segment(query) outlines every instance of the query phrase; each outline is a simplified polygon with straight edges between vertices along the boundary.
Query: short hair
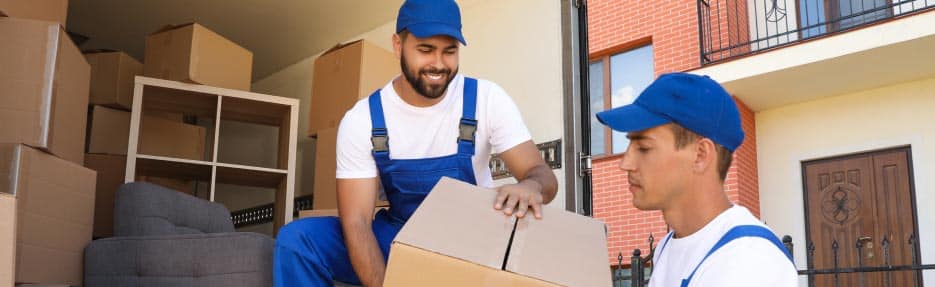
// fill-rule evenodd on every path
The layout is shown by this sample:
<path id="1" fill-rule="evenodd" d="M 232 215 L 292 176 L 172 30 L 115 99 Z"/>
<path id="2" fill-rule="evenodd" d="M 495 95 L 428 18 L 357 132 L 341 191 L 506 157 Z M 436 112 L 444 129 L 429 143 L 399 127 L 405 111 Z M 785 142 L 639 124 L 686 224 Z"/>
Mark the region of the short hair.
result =
<path id="1" fill-rule="evenodd" d="M 670 129 L 673 133 L 675 140 L 675 145 L 676 149 L 681 149 L 690 144 L 702 138 L 701 136 L 677 124 L 674 123 L 670 125 Z M 720 144 L 714 143 L 715 148 L 717 152 L 717 169 L 722 183 L 726 178 L 727 173 L 732 162 L 732 152 Z"/>
<path id="2" fill-rule="evenodd" d="M 400 31 L 396 34 L 400 37 L 402 43 L 403 42 L 408 38 L 408 37 L 410 33 L 408 30 L 409 29 L 404 29 Z"/>

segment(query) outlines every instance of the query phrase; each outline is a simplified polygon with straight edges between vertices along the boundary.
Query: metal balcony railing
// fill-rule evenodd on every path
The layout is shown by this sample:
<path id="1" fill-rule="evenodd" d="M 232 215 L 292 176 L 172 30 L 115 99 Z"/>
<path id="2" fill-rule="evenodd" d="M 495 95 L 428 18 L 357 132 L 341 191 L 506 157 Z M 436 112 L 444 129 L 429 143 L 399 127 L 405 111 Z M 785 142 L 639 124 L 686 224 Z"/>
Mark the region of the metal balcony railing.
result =
<path id="1" fill-rule="evenodd" d="M 759 52 L 819 37 L 832 35 L 898 17 L 902 17 L 935 9 L 935 0 L 697 0 L 698 25 L 701 62 L 702 66 Z"/>

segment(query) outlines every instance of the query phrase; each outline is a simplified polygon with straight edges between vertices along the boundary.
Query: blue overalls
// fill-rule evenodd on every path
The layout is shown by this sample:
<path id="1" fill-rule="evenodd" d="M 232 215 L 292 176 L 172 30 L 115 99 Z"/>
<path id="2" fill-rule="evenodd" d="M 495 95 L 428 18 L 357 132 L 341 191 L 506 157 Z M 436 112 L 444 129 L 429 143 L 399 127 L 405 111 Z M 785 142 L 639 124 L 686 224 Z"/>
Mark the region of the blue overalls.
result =
<path id="1" fill-rule="evenodd" d="M 765 239 L 772 243 L 789 259 L 790 263 L 794 264 L 792 256 L 778 238 L 769 230 L 764 227 L 756 225 L 740 225 L 732 228 L 720 238 L 695 267 L 687 278 L 682 279 L 680 287 L 688 287 L 694 275 L 699 268 L 709 256 L 728 243 L 736 239 L 744 237 L 757 237 Z M 675 232 L 671 232 L 667 235 L 665 243 L 661 246 L 658 254 L 661 255 Z"/>
<path id="2" fill-rule="evenodd" d="M 445 176 L 476 184 L 472 161 L 477 120 L 475 119 L 477 80 L 464 77 L 463 108 L 457 141 L 458 151 L 454 154 L 440 157 L 420 159 L 390 159 L 389 154 L 390 145 L 379 90 L 369 96 L 372 129 L 371 133 L 372 151 L 384 191 L 390 204 L 389 209 L 378 211 L 371 227 L 386 261 L 388 257 L 390 244 L 405 223 L 441 177 Z M 361 284 L 350 263 L 338 217 L 315 217 L 298 220 L 284 226 L 279 232 L 274 253 L 274 286 L 331 286 L 334 280 L 355 284 Z"/>

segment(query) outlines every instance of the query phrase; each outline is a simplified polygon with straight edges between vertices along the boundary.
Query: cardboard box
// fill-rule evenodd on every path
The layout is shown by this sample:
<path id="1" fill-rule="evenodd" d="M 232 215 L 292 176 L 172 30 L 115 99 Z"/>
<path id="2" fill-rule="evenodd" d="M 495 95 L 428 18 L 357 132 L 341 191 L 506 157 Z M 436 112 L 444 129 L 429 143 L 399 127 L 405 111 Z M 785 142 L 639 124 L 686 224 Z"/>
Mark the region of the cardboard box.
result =
<path id="1" fill-rule="evenodd" d="M 319 131 L 315 144 L 315 168 L 313 194 L 313 210 L 330 209 L 337 209 L 336 180 L 336 144 L 337 128 L 331 128 Z"/>
<path id="2" fill-rule="evenodd" d="M 316 135 L 321 129 L 336 128 L 346 112 L 360 99 L 367 97 L 376 90 L 382 87 L 400 73 L 400 66 L 399 61 L 393 53 L 377 46 L 365 40 L 360 40 L 343 45 L 339 45 L 324 53 L 315 60 L 310 107 L 308 136 Z"/>
<path id="3" fill-rule="evenodd" d="M 197 23 L 190 23 L 177 26 L 167 27 L 147 36 L 145 45 L 144 72 L 145 76 L 200 84 L 219 87 L 249 91 L 252 78 L 252 67 L 253 53 Z"/>
<path id="4" fill-rule="evenodd" d="M 130 113 L 125 111 L 113 109 L 101 106 L 92 106 L 90 115 L 88 136 L 87 152 L 93 154 L 103 154 L 126 155 L 128 149 L 128 145 L 130 122 Z M 85 160 L 87 164 L 87 157 Z"/>
<path id="5" fill-rule="evenodd" d="M 83 161 L 87 114 L 90 67 L 58 23 L 0 17 L 0 68 L 0 131 L 0 143 L 22 143 L 45 150 L 80 165 Z"/>
<path id="6" fill-rule="evenodd" d="M 0 287 L 12 287 L 14 282 L 13 278 L 15 270 L 14 262 L 15 264 L 16 244 L 15 238 L 16 230 L 16 201 L 12 194 L 0 193 Z"/>
<path id="7" fill-rule="evenodd" d="M 66 284 L 77 286 L 82 285 L 84 248 L 88 245 L 91 239 L 94 210 L 95 172 L 75 163 L 67 161 L 22 144 L 0 144 L 0 193 L 12 193 L 16 199 L 16 229 L 15 282 L 22 283 Z"/>
<path id="8" fill-rule="evenodd" d="M 206 140 L 206 129 L 200 126 L 187 124 L 174 120 L 144 115 L 141 120 L 140 137 L 138 152 L 142 154 L 199 160 L 203 160 Z M 130 122 L 130 113 L 125 111 L 113 109 L 101 106 L 93 106 L 91 120 L 88 143 L 88 153 L 103 154 L 126 155 L 128 149 Z"/>
<path id="9" fill-rule="evenodd" d="M 86 154 L 85 159 L 85 166 L 97 172 L 97 177 L 93 230 L 93 237 L 97 238 L 113 236 L 113 216 L 115 194 L 118 188 L 124 184 L 126 167 L 126 156 L 120 155 Z M 188 194 L 194 194 L 193 181 L 140 176 L 137 181 L 144 181 L 153 183 L 167 187 Z"/>
<path id="10" fill-rule="evenodd" d="M 9 17 L 16 18 L 29 19 L 55 22 L 65 26 L 67 17 L 68 4 L 68 0 L 0 0 L 0 16 L 4 15 Z"/>
<path id="11" fill-rule="evenodd" d="M 530 214 L 521 220 L 491 208 L 497 193 L 448 178 L 442 178 L 393 241 L 383 286 L 612 286 L 611 273 L 606 261 L 606 233 L 604 224 L 594 219 L 550 207 L 544 207 L 542 220 L 536 219 Z"/>
<path id="12" fill-rule="evenodd" d="M 100 52 L 98 53 L 89 53 L 83 55 L 91 67 L 90 86 L 90 104 L 95 105 L 101 105 L 129 110 L 132 108 L 132 103 L 135 79 L 134 77 L 143 73 L 143 64 L 123 52 Z"/>
<path id="13" fill-rule="evenodd" d="M 142 154 L 197 160 L 205 160 L 206 134 L 206 129 L 201 126 L 182 123 L 158 117 L 142 116 L 141 121 L 140 134 L 138 152 Z"/>

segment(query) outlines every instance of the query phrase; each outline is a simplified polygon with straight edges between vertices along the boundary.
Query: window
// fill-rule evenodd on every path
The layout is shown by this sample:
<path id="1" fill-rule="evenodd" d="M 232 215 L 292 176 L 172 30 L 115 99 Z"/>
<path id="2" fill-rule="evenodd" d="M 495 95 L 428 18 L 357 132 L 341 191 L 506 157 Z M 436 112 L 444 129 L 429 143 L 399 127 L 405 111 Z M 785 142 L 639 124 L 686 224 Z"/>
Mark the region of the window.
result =
<path id="1" fill-rule="evenodd" d="M 806 28 L 802 33 L 802 38 L 807 38 L 821 35 L 829 31 L 837 31 L 857 26 L 890 17 L 891 13 L 890 5 L 889 1 L 881 0 L 799 0 L 799 9 L 800 27 Z"/>
<path id="2" fill-rule="evenodd" d="M 589 64 L 590 84 L 589 82 L 591 121 L 591 155 L 610 155 L 624 152 L 629 142 L 626 138 L 626 134 L 610 130 L 598 122 L 595 115 L 599 112 L 632 103 L 636 98 L 654 79 L 653 50 L 651 44 L 616 54 L 595 59 Z"/>

